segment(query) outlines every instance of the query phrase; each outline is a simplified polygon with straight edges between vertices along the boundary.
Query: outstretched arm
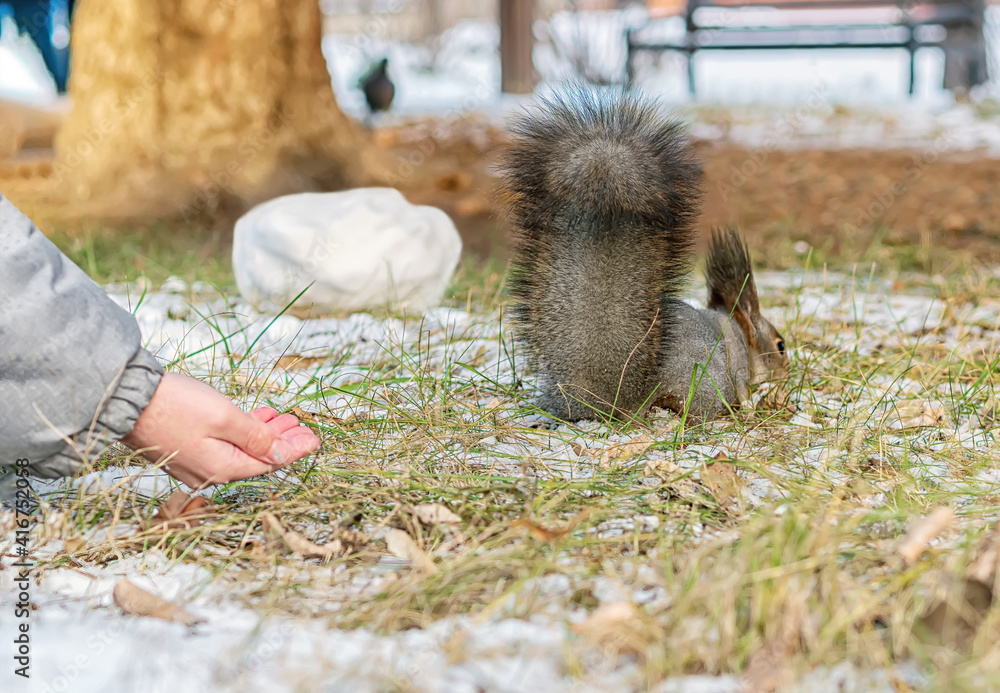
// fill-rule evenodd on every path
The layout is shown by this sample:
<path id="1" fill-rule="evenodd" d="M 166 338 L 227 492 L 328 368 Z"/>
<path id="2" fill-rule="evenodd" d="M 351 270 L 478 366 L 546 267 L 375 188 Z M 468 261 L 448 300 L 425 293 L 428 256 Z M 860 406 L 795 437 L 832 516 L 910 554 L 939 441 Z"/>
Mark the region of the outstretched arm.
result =
<path id="1" fill-rule="evenodd" d="M 265 409 L 247 415 L 212 387 L 181 375 L 164 375 L 161 365 L 141 346 L 139 330 L 132 315 L 113 302 L 87 275 L 60 252 L 10 201 L 0 195 L 0 469 L 27 457 L 30 473 L 49 478 L 72 474 L 83 462 L 96 459 L 108 445 L 119 440 L 147 450 L 144 454 L 151 459 L 173 454 L 167 470 L 186 483 L 223 482 L 260 474 L 301 457 L 317 447 L 320 441 L 293 418 Z"/>

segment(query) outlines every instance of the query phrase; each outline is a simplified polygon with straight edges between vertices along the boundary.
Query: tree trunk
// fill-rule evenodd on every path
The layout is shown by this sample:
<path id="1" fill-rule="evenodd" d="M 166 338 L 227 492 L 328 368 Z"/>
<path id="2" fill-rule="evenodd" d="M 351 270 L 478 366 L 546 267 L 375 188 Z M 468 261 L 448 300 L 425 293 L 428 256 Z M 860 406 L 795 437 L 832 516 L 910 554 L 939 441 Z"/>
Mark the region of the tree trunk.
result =
<path id="1" fill-rule="evenodd" d="M 534 39 L 532 31 L 533 11 L 534 3 L 524 0 L 500 0 L 499 7 L 501 69 L 501 90 L 505 93 L 514 93 L 527 94 L 532 92 L 536 81 L 533 63 L 533 49 Z"/>
<path id="2" fill-rule="evenodd" d="M 379 154 L 359 127 L 338 108 L 321 48 L 321 17 L 317 0 L 114 0 L 80 0 L 74 19 L 69 92 L 74 105 L 54 143 L 57 154 L 53 172 L 64 196 L 115 216 L 132 213 L 191 216 L 234 204 L 241 207 L 290 192 L 335 189 L 376 183 L 385 179 Z"/>

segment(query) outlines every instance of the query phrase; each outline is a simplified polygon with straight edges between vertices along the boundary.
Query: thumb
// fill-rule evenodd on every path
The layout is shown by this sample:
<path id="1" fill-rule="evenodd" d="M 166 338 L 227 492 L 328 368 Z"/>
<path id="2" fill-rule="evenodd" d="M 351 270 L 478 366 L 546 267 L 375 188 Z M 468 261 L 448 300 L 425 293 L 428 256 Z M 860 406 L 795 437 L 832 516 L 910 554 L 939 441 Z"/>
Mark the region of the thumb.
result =
<path id="1" fill-rule="evenodd" d="M 280 434 L 241 410 L 236 409 L 237 414 L 229 426 L 225 427 L 224 432 L 219 437 L 241 449 L 251 457 L 277 465 L 283 465 L 294 460 L 292 447 L 282 438 Z"/>

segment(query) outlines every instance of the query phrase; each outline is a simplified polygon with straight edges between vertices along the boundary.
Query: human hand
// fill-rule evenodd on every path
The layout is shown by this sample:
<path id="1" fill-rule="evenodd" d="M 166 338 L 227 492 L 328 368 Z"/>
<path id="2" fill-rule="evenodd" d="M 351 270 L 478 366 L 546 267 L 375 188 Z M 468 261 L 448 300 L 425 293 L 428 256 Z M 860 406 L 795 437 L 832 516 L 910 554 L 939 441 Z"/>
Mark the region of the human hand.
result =
<path id="1" fill-rule="evenodd" d="M 315 433 L 290 414 L 279 415 L 274 409 L 264 407 L 247 414 L 214 388 L 196 379 L 179 374 L 167 373 L 162 378 L 151 400 L 138 419 L 132 431 L 121 441 L 154 463 L 169 456 L 165 469 L 169 474 L 193 488 L 257 476 L 285 466 L 317 449 L 320 442 Z"/>

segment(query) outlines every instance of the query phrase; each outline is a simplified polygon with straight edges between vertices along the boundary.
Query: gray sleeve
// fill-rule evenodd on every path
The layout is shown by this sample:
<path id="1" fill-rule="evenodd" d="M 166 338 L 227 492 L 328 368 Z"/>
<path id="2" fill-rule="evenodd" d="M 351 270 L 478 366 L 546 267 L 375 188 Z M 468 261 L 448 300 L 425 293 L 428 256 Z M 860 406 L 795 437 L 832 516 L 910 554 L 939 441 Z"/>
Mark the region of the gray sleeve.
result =
<path id="1" fill-rule="evenodd" d="M 20 457 L 30 460 L 29 470 L 38 476 L 55 477 L 73 473 L 83 461 L 96 459 L 107 446 L 129 433 L 142 410 L 149 402 L 164 372 L 154 356 L 140 346 L 139 329 L 132 315 L 113 302 L 87 275 L 60 252 L 11 202 L 0 195 L 0 472 Z"/>

